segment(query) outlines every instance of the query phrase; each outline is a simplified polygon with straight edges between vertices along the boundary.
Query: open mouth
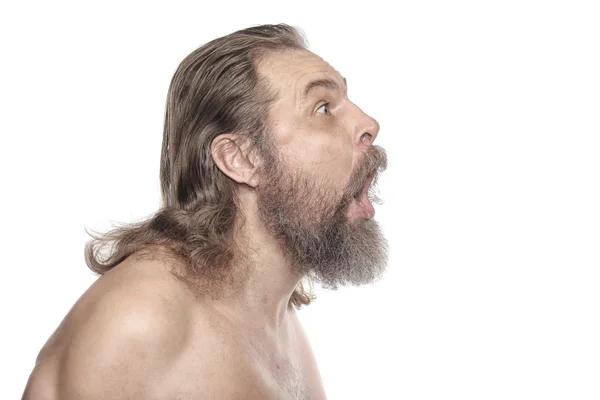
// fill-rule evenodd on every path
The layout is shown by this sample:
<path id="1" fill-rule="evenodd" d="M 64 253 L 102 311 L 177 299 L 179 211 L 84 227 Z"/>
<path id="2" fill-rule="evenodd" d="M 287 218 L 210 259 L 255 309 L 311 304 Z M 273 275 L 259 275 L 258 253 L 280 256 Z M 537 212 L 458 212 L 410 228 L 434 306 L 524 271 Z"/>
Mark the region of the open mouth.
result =
<path id="1" fill-rule="evenodd" d="M 374 216 L 375 212 L 374 208 L 372 204 L 369 199 L 369 190 L 373 181 L 374 175 L 371 175 L 367 177 L 364 185 L 360 191 L 353 197 L 355 201 L 351 203 L 350 212 L 356 214 L 357 214 L 365 218 L 371 218 Z"/>

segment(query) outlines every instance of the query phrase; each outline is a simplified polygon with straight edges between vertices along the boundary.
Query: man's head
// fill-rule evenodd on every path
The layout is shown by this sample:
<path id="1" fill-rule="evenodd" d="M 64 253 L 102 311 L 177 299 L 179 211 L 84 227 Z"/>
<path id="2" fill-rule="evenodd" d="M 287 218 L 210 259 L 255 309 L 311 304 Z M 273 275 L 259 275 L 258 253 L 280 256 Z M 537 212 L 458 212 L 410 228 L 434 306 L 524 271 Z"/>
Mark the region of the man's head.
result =
<path id="1" fill-rule="evenodd" d="M 291 27 L 280 25 L 250 28 L 209 43 L 187 57 L 177 71 L 170 90 L 163 154 L 163 198 L 166 205 L 192 210 L 221 202 L 237 208 L 228 215 L 242 216 L 240 212 L 251 203 L 256 207 L 264 224 L 277 240 L 297 273 L 311 276 L 329 287 L 370 282 L 379 276 L 386 264 L 386 243 L 377 224 L 373 219 L 373 209 L 368 197 L 370 184 L 386 166 L 385 151 L 373 145 L 380 126 L 348 99 L 346 80 L 326 62 L 306 49 L 300 35 Z"/>
<path id="2" fill-rule="evenodd" d="M 298 275 L 309 275 L 330 287 L 369 282 L 378 277 L 386 262 L 386 244 L 378 226 L 372 219 L 373 209 L 369 199 L 369 185 L 386 166 L 385 151 L 372 144 L 380 130 L 377 122 L 365 114 L 347 98 L 346 80 L 326 62 L 307 50 L 302 35 L 288 25 L 263 25 L 239 31 L 212 41 L 194 51 L 181 62 L 171 82 L 167 102 L 160 171 L 163 206 L 151 219 L 126 227 L 120 227 L 91 241 L 86 247 L 86 261 L 95 272 L 106 272 L 130 254 L 150 244 L 165 245 L 190 265 L 186 278 L 200 278 L 206 293 L 212 287 L 207 283 L 229 281 L 230 267 L 243 252 L 236 235 L 248 212 L 254 211 L 264 227 L 278 242 L 289 263 Z M 296 305 L 308 304 L 311 299 L 299 287 L 290 300 Z M 99 251 L 107 246 L 111 249 L 110 255 L 100 262 Z"/>

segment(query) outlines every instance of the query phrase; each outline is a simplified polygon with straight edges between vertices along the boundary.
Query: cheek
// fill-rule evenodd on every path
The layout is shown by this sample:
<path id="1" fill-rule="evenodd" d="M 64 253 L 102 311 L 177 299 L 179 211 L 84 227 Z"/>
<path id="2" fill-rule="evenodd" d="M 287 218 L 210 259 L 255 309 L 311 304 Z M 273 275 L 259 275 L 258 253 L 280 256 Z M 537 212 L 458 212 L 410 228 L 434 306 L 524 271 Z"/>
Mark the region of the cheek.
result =
<path id="1" fill-rule="evenodd" d="M 348 147 L 340 141 L 322 141 L 307 149 L 308 160 L 307 165 L 311 169 L 317 174 L 329 180 L 337 186 L 346 182 L 352 171 L 353 159 L 352 149 Z"/>
<path id="2" fill-rule="evenodd" d="M 327 127 L 321 126 L 291 126 L 289 130 L 295 132 L 281 148 L 285 159 L 289 161 L 290 167 L 296 170 L 304 171 L 314 177 L 318 177 L 318 181 L 332 185 L 337 188 L 345 187 L 352 172 L 353 164 L 353 149 L 351 141 L 341 128 L 336 126 Z"/>

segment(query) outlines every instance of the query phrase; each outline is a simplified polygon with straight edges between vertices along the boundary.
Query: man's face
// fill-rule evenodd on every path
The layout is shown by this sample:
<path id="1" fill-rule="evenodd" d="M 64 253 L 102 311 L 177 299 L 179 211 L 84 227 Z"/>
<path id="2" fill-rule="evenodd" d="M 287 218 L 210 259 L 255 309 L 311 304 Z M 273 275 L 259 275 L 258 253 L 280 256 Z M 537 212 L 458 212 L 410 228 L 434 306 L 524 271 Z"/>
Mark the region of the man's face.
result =
<path id="1" fill-rule="evenodd" d="M 370 182 L 386 165 L 385 151 L 371 144 L 379 131 L 378 123 L 363 112 L 347 98 L 345 79 L 322 59 L 307 51 L 296 51 L 273 55 L 261 65 L 260 71 L 278 93 L 278 98 L 268 116 L 273 143 L 275 158 L 266 157 L 257 191 L 259 213 L 266 225 L 279 240 L 294 269 L 302 275 L 309 274 L 329 288 L 349 284 L 360 284 L 374 281 L 383 271 L 387 262 L 387 246 L 379 227 L 373 219 L 374 210 L 367 196 Z"/>

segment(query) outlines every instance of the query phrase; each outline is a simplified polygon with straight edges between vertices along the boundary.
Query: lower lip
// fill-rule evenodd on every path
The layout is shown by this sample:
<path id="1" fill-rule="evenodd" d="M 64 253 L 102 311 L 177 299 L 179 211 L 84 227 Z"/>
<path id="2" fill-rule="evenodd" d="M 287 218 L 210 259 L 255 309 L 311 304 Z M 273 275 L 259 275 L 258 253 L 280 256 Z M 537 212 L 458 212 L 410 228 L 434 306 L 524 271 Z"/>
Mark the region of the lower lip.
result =
<path id="1" fill-rule="evenodd" d="M 355 199 L 351 202 L 348 210 L 349 214 L 368 219 L 373 218 L 375 214 L 375 210 L 373 206 L 365 194 L 364 194 Z"/>

